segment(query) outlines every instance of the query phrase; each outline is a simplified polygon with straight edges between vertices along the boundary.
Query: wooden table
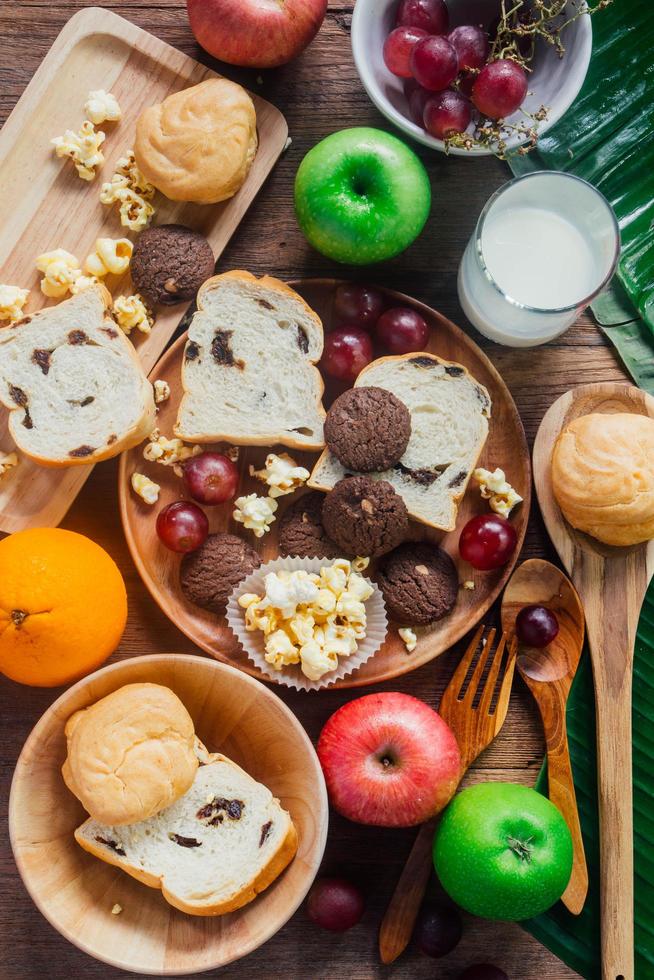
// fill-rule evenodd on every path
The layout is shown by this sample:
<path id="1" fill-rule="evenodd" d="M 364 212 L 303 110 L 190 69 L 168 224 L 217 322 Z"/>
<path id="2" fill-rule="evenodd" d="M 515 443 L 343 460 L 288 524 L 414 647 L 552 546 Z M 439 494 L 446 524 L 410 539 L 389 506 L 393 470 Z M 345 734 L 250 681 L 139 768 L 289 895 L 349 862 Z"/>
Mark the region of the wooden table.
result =
<path id="1" fill-rule="evenodd" d="M 344 935 L 332 935 L 312 926 L 302 910 L 275 938 L 248 958 L 221 972 L 225 980 L 287 977 L 291 980 L 367 980 L 381 977 L 454 980 L 464 965 L 492 960 L 515 980 L 560 980 L 577 976 L 517 926 L 464 918 L 464 939 L 446 959 L 434 961 L 411 949 L 391 968 L 380 967 L 376 947 L 378 923 L 412 843 L 415 832 L 365 829 L 333 815 L 323 869 L 325 874 L 343 874 L 360 883 L 367 896 L 367 911 L 361 924 Z M 242 268 L 283 277 L 354 275 L 311 250 L 296 227 L 292 203 L 293 176 L 305 152 L 326 134 L 353 125 L 386 126 L 363 92 L 353 64 L 349 36 L 352 2 L 332 3 L 318 38 L 296 63 L 264 74 L 225 67 L 225 74 L 260 92 L 287 115 L 292 142 L 225 252 L 219 269 Z M 6 831 L 7 800 L 14 763 L 31 728 L 59 691 L 25 688 L 0 677 L 0 828 L 0 976 L 6 980 L 68 980 L 69 976 L 108 980 L 126 975 L 89 958 L 60 937 L 40 915 L 25 892 L 14 865 Z M 419 151 L 432 180 L 433 208 L 427 228 L 412 249 L 369 275 L 428 303 L 465 327 L 456 294 L 456 270 L 465 244 L 487 197 L 510 176 L 506 165 L 494 159 L 470 161 Z M 579 382 L 624 379 L 624 373 L 591 319 L 585 318 L 562 339 L 537 350 L 510 350 L 479 340 L 503 375 L 516 400 L 530 441 L 547 407 L 560 394 Z M 118 515 L 116 491 L 117 465 L 113 462 L 98 465 L 64 524 L 90 536 L 110 551 L 126 577 L 130 603 L 129 622 L 115 659 L 162 651 L 198 652 L 163 615 L 143 587 L 126 548 Z M 62 26 L 76 10 L 93 4 L 65 0 L 1 0 L 0 15 L 0 122 L 4 121 Z M 535 711 L 521 682 L 517 683 L 504 731 L 468 779 L 512 780 L 532 785 L 542 763 L 543 746 Z M 103 4 L 202 61 L 212 63 L 192 39 L 183 0 L 124 0 Z M 434 705 L 453 668 L 452 653 L 382 688 L 408 692 Z M 346 692 L 304 697 L 279 691 L 315 739 L 328 716 L 349 697 Z M 533 513 L 523 557 L 553 555 L 537 513 Z"/>

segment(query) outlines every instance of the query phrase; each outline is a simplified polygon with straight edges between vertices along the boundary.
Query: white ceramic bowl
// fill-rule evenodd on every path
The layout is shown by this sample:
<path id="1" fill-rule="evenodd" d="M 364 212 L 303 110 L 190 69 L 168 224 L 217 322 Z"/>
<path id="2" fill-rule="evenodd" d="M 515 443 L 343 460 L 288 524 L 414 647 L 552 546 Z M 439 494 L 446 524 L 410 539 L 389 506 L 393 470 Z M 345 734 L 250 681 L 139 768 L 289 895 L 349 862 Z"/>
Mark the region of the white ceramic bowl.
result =
<path id="1" fill-rule="evenodd" d="M 399 0 L 356 0 L 351 29 L 353 55 L 360 78 L 371 100 L 386 117 L 407 135 L 432 148 L 445 151 L 444 141 L 432 137 L 410 119 L 403 87 L 404 80 L 392 75 L 385 66 L 382 52 L 385 38 L 393 28 Z M 592 51 L 592 29 L 590 16 L 582 16 L 566 28 L 562 36 L 566 54 L 561 60 L 550 45 L 539 44 L 534 61 L 534 70 L 529 79 L 529 93 L 523 107 L 532 113 L 545 104 L 549 109 L 548 119 L 539 125 L 538 132 L 542 135 L 561 118 L 579 93 L 586 75 Z M 452 27 L 465 23 L 487 23 L 493 19 L 499 6 L 498 0 L 447 0 Z M 451 148 L 449 153 L 464 156 L 485 156 L 491 153 L 490 149 L 476 147 L 471 150 Z M 512 148 L 521 144 L 518 137 L 507 139 L 507 145 Z M 525 119 L 520 110 L 509 119 L 514 122 Z"/>

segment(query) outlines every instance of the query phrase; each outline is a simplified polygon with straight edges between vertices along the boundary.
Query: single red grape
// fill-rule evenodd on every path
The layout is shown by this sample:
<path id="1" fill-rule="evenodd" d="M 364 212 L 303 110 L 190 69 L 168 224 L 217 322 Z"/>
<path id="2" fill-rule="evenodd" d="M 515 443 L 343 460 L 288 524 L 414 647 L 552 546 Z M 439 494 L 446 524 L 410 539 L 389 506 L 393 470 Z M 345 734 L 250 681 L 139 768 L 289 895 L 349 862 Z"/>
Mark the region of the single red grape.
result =
<path id="1" fill-rule="evenodd" d="M 429 329 L 428 325 L 422 316 L 411 308 L 397 307 L 386 311 L 378 320 L 375 331 L 377 340 L 392 354 L 404 354 L 424 350 L 429 338 Z"/>
<path id="2" fill-rule="evenodd" d="M 446 89 L 455 78 L 459 70 L 457 53 L 453 46 L 445 37 L 437 36 L 428 36 L 417 42 L 411 49 L 410 60 L 411 71 L 416 81 L 423 87 L 431 91 L 440 91 Z"/>
<path id="3" fill-rule="evenodd" d="M 502 567 L 509 561 L 517 545 L 517 535 L 514 527 L 508 520 L 495 513 L 473 517 L 462 530 L 459 542 L 459 550 L 461 558 L 469 563 L 477 570 L 489 571 Z"/>
<path id="4" fill-rule="evenodd" d="M 489 44 L 487 35 L 480 27 L 469 25 L 463 25 L 455 28 L 451 31 L 447 38 L 456 50 L 458 57 L 460 70 L 468 70 L 481 69 L 486 62 L 489 52 Z"/>
<path id="5" fill-rule="evenodd" d="M 310 919 L 316 924 L 330 931 L 339 932 L 348 930 L 359 922 L 364 912 L 364 901 L 360 890 L 353 884 L 342 878 L 321 878 L 314 884 L 309 894 L 307 902 L 307 912 Z"/>
<path id="6" fill-rule="evenodd" d="M 189 458 L 183 465 L 183 481 L 191 497 L 200 503 L 211 505 L 221 504 L 233 498 L 238 488 L 239 477 L 238 470 L 234 462 L 226 456 L 215 452 L 205 452 L 197 456 Z"/>
<path id="7" fill-rule="evenodd" d="M 383 55 L 386 66 L 392 73 L 400 77 L 409 78 L 413 75 L 410 65 L 410 55 L 415 44 L 420 40 L 428 36 L 427 32 L 419 28 L 409 26 L 395 28 L 387 37 L 383 47 Z"/>
<path id="8" fill-rule="evenodd" d="M 431 903 L 425 903 L 420 910 L 414 934 L 415 941 L 422 952 L 431 957 L 438 958 L 446 955 L 457 946 L 462 936 L 462 924 L 460 916 L 455 908 Z"/>
<path id="9" fill-rule="evenodd" d="M 423 118 L 425 105 L 427 100 L 432 94 L 420 86 L 413 78 L 404 82 L 404 90 L 407 100 L 411 118 L 422 130 L 424 127 L 424 122 Z"/>
<path id="10" fill-rule="evenodd" d="M 334 302 L 334 318 L 342 325 L 349 325 L 356 326 L 362 329 L 371 329 L 385 308 L 385 302 L 384 297 L 380 290 L 356 283 L 345 283 L 336 288 Z"/>
<path id="11" fill-rule="evenodd" d="M 396 24 L 400 26 L 411 26 L 420 27 L 432 35 L 441 35 L 447 33 L 449 25 L 449 13 L 448 8 L 444 0 L 401 0 L 398 9 Z"/>
<path id="12" fill-rule="evenodd" d="M 502 59 L 483 66 L 472 88 L 472 101 L 482 114 L 492 119 L 498 119 L 508 117 L 522 105 L 526 96 L 528 87 L 527 76 L 523 68 L 511 59 Z"/>
<path id="13" fill-rule="evenodd" d="M 327 374 L 335 378 L 346 381 L 354 381 L 362 369 L 372 361 L 373 355 L 372 343 L 369 335 L 363 330 L 353 327 L 344 327 L 331 332 L 326 336 L 321 366 Z"/>
<path id="14" fill-rule="evenodd" d="M 161 541 L 168 549 L 180 553 L 190 552 L 200 547 L 204 542 L 208 534 L 209 526 L 206 515 L 196 504 L 183 500 L 169 504 L 159 512 L 156 522 L 156 531 Z"/>
<path id="15" fill-rule="evenodd" d="M 519 639 L 529 646 L 540 648 L 545 647 L 554 640 L 560 630 L 556 615 L 546 607 L 535 605 L 529 605 L 520 610 L 516 619 L 516 632 Z"/>
<path id="16" fill-rule="evenodd" d="M 508 976 L 504 971 L 497 967 L 489 964 L 476 964 L 467 968 L 458 976 L 458 980 L 509 980 Z"/>
<path id="17" fill-rule="evenodd" d="M 423 116 L 424 126 L 428 133 L 439 139 L 444 139 L 456 133 L 464 133 L 470 123 L 472 115 L 469 101 L 461 93 L 454 90 L 446 90 L 446 91 L 434 94 L 426 102 Z"/>

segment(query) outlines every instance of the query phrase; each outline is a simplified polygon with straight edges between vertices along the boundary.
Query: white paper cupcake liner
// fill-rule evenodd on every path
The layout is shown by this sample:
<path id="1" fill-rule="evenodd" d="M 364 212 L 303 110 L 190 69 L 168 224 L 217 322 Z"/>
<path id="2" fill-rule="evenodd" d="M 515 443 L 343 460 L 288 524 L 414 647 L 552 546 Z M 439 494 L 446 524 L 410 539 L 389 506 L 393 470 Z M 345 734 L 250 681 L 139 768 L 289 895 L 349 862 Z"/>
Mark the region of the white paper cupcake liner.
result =
<path id="1" fill-rule="evenodd" d="M 247 631 L 245 627 L 245 612 L 238 604 L 239 597 L 246 593 L 265 594 L 264 577 L 271 572 L 304 570 L 308 572 L 319 573 L 320 569 L 333 563 L 333 559 L 288 557 L 267 562 L 240 583 L 230 597 L 227 607 L 227 622 L 250 661 L 270 680 L 298 690 L 312 691 L 326 688 L 355 671 L 377 653 L 386 638 L 388 623 L 385 607 L 381 592 L 375 583 L 369 580 L 374 593 L 365 602 L 367 624 L 365 638 L 360 641 L 356 652 L 347 657 L 339 657 L 339 666 L 318 681 L 311 681 L 302 673 L 300 664 L 285 666 L 280 671 L 274 670 L 265 658 L 264 634 L 260 631 Z"/>

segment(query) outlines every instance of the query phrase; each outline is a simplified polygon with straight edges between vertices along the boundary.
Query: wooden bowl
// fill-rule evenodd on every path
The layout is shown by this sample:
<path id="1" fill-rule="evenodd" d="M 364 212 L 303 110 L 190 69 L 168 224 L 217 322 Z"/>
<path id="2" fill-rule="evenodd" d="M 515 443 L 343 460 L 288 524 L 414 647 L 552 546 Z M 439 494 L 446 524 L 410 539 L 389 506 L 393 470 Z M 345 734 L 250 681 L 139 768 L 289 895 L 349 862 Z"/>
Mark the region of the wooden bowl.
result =
<path id="1" fill-rule="evenodd" d="M 54 927 L 77 947 L 111 966 L 143 974 L 178 975 L 217 968 L 248 954 L 274 935 L 296 911 L 314 880 L 324 852 L 328 822 L 328 803 L 321 769 L 311 742 L 297 719 L 272 691 L 238 670 L 205 658 L 164 653 L 122 661 L 95 672 L 66 691 L 45 713 L 26 740 L 14 773 L 9 804 L 9 826 L 11 842 L 18 869 L 35 904 Z M 71 714 L 123 686 L 135 682 L 155 682 L 172 688 L 192 715 L 199 736 L 211 751 L 221 750 L 272 791 L 290 812 L 299 834 L 299 850 L 293 862 L 269 888 L 243 909 L 220 918 L 191 917 L 171 907 L 157 890 L 146 887 L 123 872 L 89 855 L 76 844 L 72 832 L 87 817 L 79 801 L 67 790 L 60 772 L 66 753 L 64 725 Z M 116 903 L 122 907 L 121 915 L 110 911 Z"/>
<path id="2" fill-rule="evenodd" d="M 426 349 L 445 359 L 461 363 L 488 389 L 492 402 L 489 436 L 478 464 L 492 470 L 499 466 L 525 501 L 510 516 L 518 535 L 517 549 L 506 567 L 490 572 L 475 572 L 458 554 L 459 533 L 467 521 L 476 514 L 491 512 L 472 481 L 460 506 L 456 529 L 446 535 L 412 522 L 412 540 L 426 539 L 440 544 L 456 562 L 460 582 L 474 581 L 474 590 L 461 589 L 453 612 L 432 626 L 418 630 L 418 647 L 409 655 L 392 623 L 386 641 L 376 655 L 352 674 L 334 684 L 339 688 L 359 687 L 387 680 L 419 667 L 451 647 L 478 622 L 498 596 L 519 557 L 528 521 L 531 491 L 531 470 L 526 438 L 515 403 L 502 378 L 479 347 L 462 330 L 439 313 L 401 293 L 382 288 L 389 306 L 411 306 L 425 318 L 432 331 Z M 123 526 L 132 557 L 147 588 L 162 610 L 195 644 L 216 657 L 260 678 L 264 678 L 240 647 L 224 618 L 187 602 L 179 584 L 180 556 L 168 551 L 156 537 L 155 514 L 165 505 L 186 495 L 182 483 L 170 468 L 145 461 L 140 445 L 120 456 L 119 497 Z M 172 396 L 159 407 L 157 423 L 163 435 L 171 436 L 181 396 L 181 368 L 186 334 L 168 349 L 149 376 L 169 382 Z M 278 557 L 277 519 L 266 536 L 259 540 L 231 519 L 233 504 L 205 508 L 212 532 L 225 531 L 242 536 L 260 552 L 264 562 Z M 333 301 L 338 280 L 315 280 L 290 282 L 320 316 L 327 332 L 334 324 Z M 239 494 L 262 493 L 262 484 L 248 474 L 250 463 L 261 469 L 269 449 L 246 447 L 239 451 Z M 134 472 L 144 473 L 162 486 L 158 505 L 150 508 L 131 491 L 131 477 Z M 324 402 L 326 406 L 348 386 L 327 380 Z M 293 457 L 311 470 L 319 454 L 292 452 Z M 295 494 L 279 498 L 278 518 L 295 498 Z"/>

